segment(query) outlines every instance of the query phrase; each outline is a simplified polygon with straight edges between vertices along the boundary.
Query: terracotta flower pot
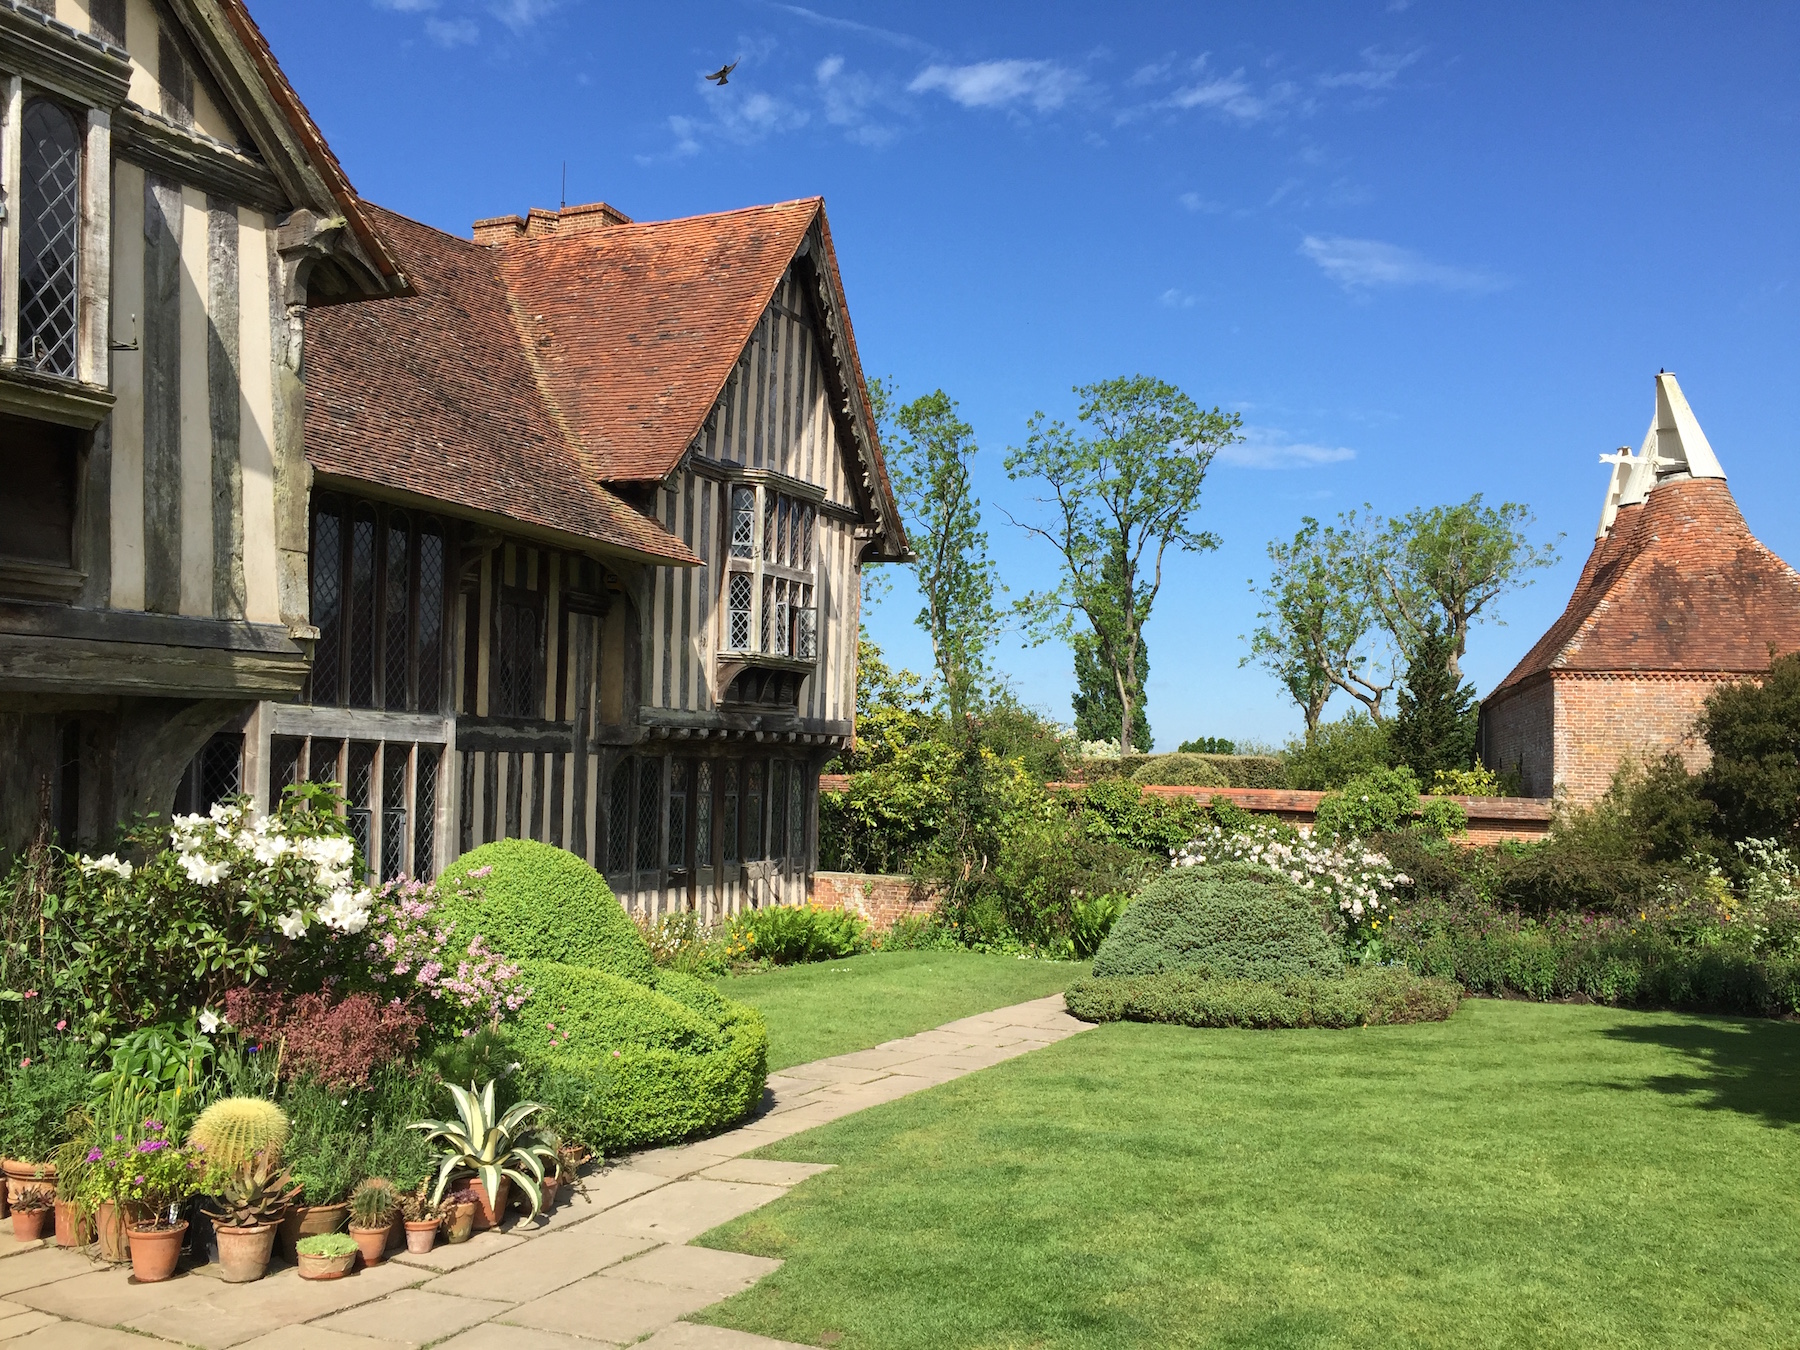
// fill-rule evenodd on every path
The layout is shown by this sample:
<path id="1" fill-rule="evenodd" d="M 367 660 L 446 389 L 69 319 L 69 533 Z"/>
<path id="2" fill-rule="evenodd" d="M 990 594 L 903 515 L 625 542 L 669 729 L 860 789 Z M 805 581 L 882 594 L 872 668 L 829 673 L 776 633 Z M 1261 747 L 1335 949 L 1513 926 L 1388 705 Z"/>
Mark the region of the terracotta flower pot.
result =
<path id="1" fill-rule="evenodd" d="M 166 1281 L 174 1275 L 188 1226 L 185 1221 L 168 1228 L 132 1228 L 127 1231 L 133 1275 L 139 1284 Z"/>
<path id="2" fill-rule="evenodd" d="M 357 1243 L 362 1263 L 366 1268 L 380 1264 L 385 1260 L 387 1244 L 393 1228 L 391 1224 L 375 1228 L 363 1228 L 352 1225 L 348 1229 L 349 1236 Z"/>
<path id="3" fill-rule="evenodd" d="M 224 1281 L 233 1283 L 252 1282 L 263 1277 L 270 1262 L 279 1225 L 272 1223 L 252 1226 L 232 1226 L 215 1223 L 214 1232 L 217 1240 L 221 1276 Z"/>
<path id="4" fill-rule="evenodd" d="M 280 1226 L 279 1241 L 281 1252 L 290 1261 L 297 1260 L 296 1244 L 304 1237 L 339 1231 L 344 1225 L 348 1215 L 348 1203 L 323 1206 L 295 1206 L 289 1209 Z"/>
<path id="5" fill-rule="evenodd" d="M 452 1206 L 446 1234 L 449 1243 L 456 1244 L 467 1242 L 473 1234 L 476 1216 L 477 1206 L 473 1201 Z"/>
<path id="6" fill-rule="evenodd" d="M 552 1212 L 555 1207 L 561 1184 L 560 1178 L 553 1173 L 545 1177 L 542 1186 L 542 1200 L 541 1213 L 546 1215 Z"/>
<path id="7" fill-rule="evenodd" d="M 433 1249 L 441 1223 L 437 1220 L 423 1220 L 421 1221 L 406 1221 L 404 1226 L 406 1249 L 409 1254 L 427 1254 Z"/>
<path id="8" fill-rule="evenodd" d="M 109 1200 L 101 1203 L 96 1212 L 95 1221 L 100 1258 L 109 1262 L 120 1263 L 130 1258 L 124 1216 L 113 1201 Z"/>
<path id="9" fill-rule="evenodd" d="M 91 1216 L 73 1202 L 58 1200 L 54 1207 L 56 1243 L 62 1247 L 83 1247 L 93 1240 L 93 1221 Z"/>
<path id="10" fill-rule="evenodd" d="M 475 1231 L 482 1231 L 495 1227 L 504 1216 L 510 1194 L 510 1179 L 502 1177 L 493 1198 L 488 1196 L 485 1185 L 478 1177 L 469 1184 L 476 1197 Z"/>
<path id="11" fill-rule="evenodd" d="M 45 1230 L 53 1221 L 53 1211 L 44 1209 L 14 1209 L 10 1212 L 14 1238 L 18 1243 L 39 1241 L 44 1235 Z"/>
<path id="12" fill-rule="evenodd" d="M 53 1197 L 56 1187 L 57 1168 L 54 1163 L 36 1163 L 8 1158 L 2 1165 L 7 1182 L 6 1189 L 9 1208 L 19 1199 L 26 1190 L 47 1190 Z"/>
<path id="13" fill-rule="evenodd" d="M 350 1273 L 358 1258 L 358 1252 L 353 1251 L 341 1256 L 330 1256 L 296 1253 L 298 1272 L 301 1278 L 313 1280 L 332 1280 L 341 1278 Z"/>

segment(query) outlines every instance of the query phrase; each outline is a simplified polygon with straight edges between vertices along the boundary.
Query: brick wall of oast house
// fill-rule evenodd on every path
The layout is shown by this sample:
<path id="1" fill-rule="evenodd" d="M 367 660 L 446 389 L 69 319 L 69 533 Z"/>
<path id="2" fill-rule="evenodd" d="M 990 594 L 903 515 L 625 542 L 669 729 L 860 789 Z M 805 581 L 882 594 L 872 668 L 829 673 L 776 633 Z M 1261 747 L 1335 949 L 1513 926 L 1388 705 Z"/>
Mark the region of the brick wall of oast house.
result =
<path id="1" fill-rule="evenodd" d="M 1710 761 L 1710 752 L 1693 728 L 1707 697 L 1720 686 L 1743 678 L 1742 674 L 1614 674 L 1594 675 L 1554 672 L 1551 682 L 1555 692 L 1554 743 L 1556 788 L 1575 806 L 1590 803 L 1606 793 L 1622 761 L 1629 757 L 1643 764 L 1673 750 L 1680 754 L 1691 772 L 1703 769 Z"/>
<path id="2" fill-rule="evenodd" d="M 814 872 L 811 879 L 811 903 L 821 908 L 845 910 L 863 917 L 876 931 L 885 932 L 902 917 L 925 917 L 935 912 L 939 898 L 934 889 L 907 876 L 829 872 Z"/>
<path id="3" fill-rule="evenodd" d="M 1547 678 L 1525 686 L 1483 709 L 1483 759 L 1488 768 L 1503 774 L 1518 772 L 1521 791 L 1529 797 L 1553 797 L 1555 784 L 1554 722 L 1555 694 L 1551 680 Z"/>
<path id="4" fill-rule="evenodd" d="M 1509 840 L 1527 841 L 1544 838 L 1550 831 L 1553 804 L 1549 798 L 1504 798 L 1459 796 L 1448 798 L 1462 805 L 1469 816 L 1466 843 L 1484 845 Z M 1310 829 L 1322 792 L 1300 790 L 1166 786 L 1149 786 L 1143 790 L 1159 797 L 1190 797 L 1205 801 L 1221 796 L 1247 811 L 1273 815 L 1299 828 Z M 820 792 L 843 791 L 848 781 L 845 775 L 821 775 Z M 1055 787 L 1079 789 L 1081 784 L 1051 784 Z M 851 874 L 817 874 L 826 876 Z"/>

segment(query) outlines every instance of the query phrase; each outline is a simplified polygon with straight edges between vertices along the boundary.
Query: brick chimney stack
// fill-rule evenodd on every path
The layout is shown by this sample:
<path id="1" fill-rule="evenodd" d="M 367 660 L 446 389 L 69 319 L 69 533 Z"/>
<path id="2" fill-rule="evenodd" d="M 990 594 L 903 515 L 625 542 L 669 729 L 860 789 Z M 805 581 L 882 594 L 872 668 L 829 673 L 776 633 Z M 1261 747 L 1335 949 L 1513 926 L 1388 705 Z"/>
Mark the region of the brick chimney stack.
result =
<path id="1" fill-rule="evenodd" d="M 559 211 L 533 207 L 526 217 L 511 215 L 480 220 L 473 223 L 473 239 L 478 245 L 496 246 L 554 235 L 585 234 L 613 226 L 631 224 L 632 219 L 606 202 L 562 207 Z"/>

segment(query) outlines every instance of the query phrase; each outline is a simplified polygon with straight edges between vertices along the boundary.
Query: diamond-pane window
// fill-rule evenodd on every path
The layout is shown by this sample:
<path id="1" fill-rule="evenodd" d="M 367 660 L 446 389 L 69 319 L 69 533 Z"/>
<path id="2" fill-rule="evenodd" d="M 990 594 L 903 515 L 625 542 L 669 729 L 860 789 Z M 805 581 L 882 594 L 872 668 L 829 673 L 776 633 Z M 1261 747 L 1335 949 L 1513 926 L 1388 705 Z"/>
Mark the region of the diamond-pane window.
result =
<path id="1" fill-rule="evenodd" d="M 351 744 L 349 756 L 348 817 L 354 839 L 363 858 L 367 861 L 371 843 L 374 796 L 374 744 L 357 742 Z"/>
<path id="2" fill-rule="evenodd" d="M 749 573 L 731 573 L 729 582 L 727 647 L 732 650 L 748 650 L 751 645 L 753 579 Z"/>
<path id="3" fill-rule="evenodd" d="M 770 856 L 778 858 L 784 854 L 787 822 L 787 761 L 777 759 L 772 763 L 770 771 L 769 805 L 770 821 Z"/>
<path id="4" fill-rule="evenodd" d="M 315 704 L 334 705 L 341 702 L 342 604 L 342 521 L 336 503 L 327 501 L 315 510 L 311 562 L 311 616 L 320 634 L 315 644 L 311 682 L 311 701 Z"/>
<path id="5" fill-rule="evenodd" d="M 732 518 L 730 550 L 732 556 L 746 558 L 752 557 L 754 538 L 755 493 L 753 488 L 739 486 L 733 489 L 732 500 Z"/>
<path id="6" fill-rule="evenodd" d="M 419 594 L 417 648 L 417 706 L 420 712 L 435 712 L 439 709 L 443 660 L 444 582 L 444 537 L 440 526 L 431 521 L 422 527 L 419 537 Z"/>
<path id="7" fill-rule="evenodd" d="M 655 870 L 659 865 L 659 845 L 661 806 L 661 763 L 658 759 L 645 758 L 639 764 L 638 826 L 636 856 L 636 866 L 639 871 Z"/>
<path id="8" fill-rule="evenodd" d="M 739 858 L 739 765 L 731 761 L 723 766 L 722 805 L 720 825 L 723 861 L 728 864 L 737 862 Z"/>
<path id="9" fill-rule="evenodd" d="M 408 526 L 406 517 L 397 511 L 388 514 L 385 564 L 384 679 L 382 706 L 391 710 L 406 710 L 408 703 L 409 615 L 408 611 L 409 569 Z"/>
<path id="10" fill-rule="evenodd" d="M 376 524 L 373 508 L 359 505 L 352 520 L 350 557 L 349 652 L 349 702 L 352 707 L 374 707 L 375 583 Z"/>
<path id="11" fill-rule="evenodd" d="M 743 857 L 751 862 L 764 858 L 763 843 L 764 766 L 761 761 L 753 761 L 747 765 L 745 803 L 743 815 Z"/>
<path id="12" fill-rule="evenodd" d="M 76 376 L 77 320 L 77 260 L 79 254 L 81 139 L 74 117 L 55 102 L 39 97 L 25 102 L 22 120 L 22 181 L 19 206 L 19 351 L 22 363 L 44 372 L 67 377 Z"/>
<path id="13" fill-rule="evenodd" d="M 809 605 L 796 610 L 796 648 L 795 655 L 804 659 L 815 659 L 817 655 L 817 610 Z"/>
<path id="14" fill-rule="evenodd" d="M 670 868 L 686 867 L 686 833 L 688 809 L 688 762 L 677 759 L 671 765 L 668 807 L 668 835 L 667 854 Z"/>
<path id="15" fill-rule="evenodd" d="M 609 790 L 609 816 L 607 870 L 614 873 L 627 871 L 631 863 L 630 847 L 630 832 L 631 790 L 633 774 L 633 762 L 628 756 L 618 764 L 613 773 Z"/>
<path id="16" fill-rule="evenodd" d="M 776 543 L 776 520 L 777 494 L 771 491 L 765 491 L 763 507 L 763 545 L 762 554 L 765 561 L 773 560 L 776 556 L 774 551 Z"/>
<path id="17" fill-rule="evenodd" d="M 385 881 L 399 876 L 403 870 L 408 815 L 406 786 L 407 770 L 407 745 L 389 742 L 385 747 L 384 754 L 382 814 L 382 853 L 381 878 Z"/>
<path id="18" fill-rule="evenodd" d="M 790 768 L 789 787 L 789 857 L 799 861 L 804 857 L 806 832 L 804 764 L 796 763 Z"/>
<path id="19" fill-rule="evenodd" d="M 712 827 L 712 764 L 703 760 L 697 767 L 695 787 L 695 815 L 696 861 L 698 866 L 707 867 L 712 865 L 713 840 Z"/>
<path id="20" fill-rule="evenodd" d="M 440 752 L 436 746 L 422 744 L 418 747 L 413 812 L 414 843 L 412 873 L 416 876 L 428 877 L 433 874 L 434 866 L 438 763 Z"/>

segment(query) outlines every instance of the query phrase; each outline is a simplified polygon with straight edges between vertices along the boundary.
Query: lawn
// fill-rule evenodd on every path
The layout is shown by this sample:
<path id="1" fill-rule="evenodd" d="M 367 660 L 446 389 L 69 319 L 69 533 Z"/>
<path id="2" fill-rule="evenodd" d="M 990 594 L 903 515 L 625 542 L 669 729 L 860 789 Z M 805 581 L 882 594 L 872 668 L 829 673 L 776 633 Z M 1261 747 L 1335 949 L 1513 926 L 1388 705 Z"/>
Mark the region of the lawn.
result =
<path id="1" fill-rule="evenodd" d="M 1512 1002 L 1468 1001 L 1449 1023 L 1352 1031 L 1243 1032 L 1116 1024 L 781 1143 L 763 1156 L 839 1164 L 777 1202 L 704 1237 L 709 1246 L 786 1258 L 782 1269 L 704 1316 L 718 1324 L 842 1350 L 955 1348 L 1432 1346 L 1447 1347 L 1775 1346 L 1797 1344 L 1800 1257 L 1800 1025 Z"/>
<path id="2" fill-rule="evenodd" d="M 842 960 L 786 967 L 715 981 L 720 993 L 761 1010 L 769 1026 L 771 1070 L 862 1049 L 967 1016 L 1060 992 L 1088 971 L 1086 964 L 1026 960 L 957 950 L 878 953 Z"/>

